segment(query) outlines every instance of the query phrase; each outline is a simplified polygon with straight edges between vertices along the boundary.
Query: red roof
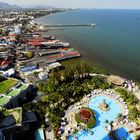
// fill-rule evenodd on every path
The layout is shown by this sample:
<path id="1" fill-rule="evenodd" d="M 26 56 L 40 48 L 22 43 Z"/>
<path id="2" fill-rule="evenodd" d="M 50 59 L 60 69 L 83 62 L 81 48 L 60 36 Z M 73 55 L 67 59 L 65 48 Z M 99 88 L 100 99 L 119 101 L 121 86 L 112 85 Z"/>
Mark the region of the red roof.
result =
<path id="1" fill-rule="evenodd" d="M 40 41 L 41 42 L 45 40 L 41 38 L 33 38 L 28 40 L 32 42 Z"/>
<path id="2" fill-rule="evenodd" d="M 40 38 L 32 38 L 34 39 L 29 39 L 28 42 L 28 44 L 35 46 L 40 46 L 43 41 L 46 41 L 44 39 Z"/>
<path id="3" fill-rule="evenodd" d="M 32 42 L 31 45 L 38 46 L 42 45 L 41 44 L 41 42 Z"/>
<path id="4" fill-rule="evenodd" d="M 0 62 L 0 66 L 9 65 L 11 63 L 9 61 L 5 60 L 1 61 Z"/>
<path id="5" fill-rule="evenodd" d="M 16 34 L 10 34 L 7 36 L 16 36 Z"/>

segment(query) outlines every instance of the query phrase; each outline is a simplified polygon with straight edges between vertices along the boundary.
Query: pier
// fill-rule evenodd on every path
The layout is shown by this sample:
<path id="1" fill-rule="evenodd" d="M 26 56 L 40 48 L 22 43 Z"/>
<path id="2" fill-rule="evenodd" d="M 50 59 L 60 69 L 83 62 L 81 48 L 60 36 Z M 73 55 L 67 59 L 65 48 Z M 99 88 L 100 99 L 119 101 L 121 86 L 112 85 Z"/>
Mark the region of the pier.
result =
<path id="1" fill-rule="evenodd" d="M 86 24 L 45 24 L 44 27 L 72 27 L 83 26 L 87 26 L 96 27 L 96 24 L 92 23 L 88 23 Z"/>

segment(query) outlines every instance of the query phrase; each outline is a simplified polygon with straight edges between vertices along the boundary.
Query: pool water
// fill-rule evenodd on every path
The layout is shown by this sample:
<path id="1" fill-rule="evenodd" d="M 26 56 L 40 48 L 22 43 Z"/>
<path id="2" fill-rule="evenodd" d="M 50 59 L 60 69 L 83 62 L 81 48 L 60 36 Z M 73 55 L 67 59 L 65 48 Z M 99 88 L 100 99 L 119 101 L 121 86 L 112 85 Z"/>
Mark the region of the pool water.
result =
<path id="1" fill-rule="evenodd" d="M 38 129 L 35 133 L 35 140 L 45 140 L 44 134 L 44 130 L 42 129 Z"/>
<path id="2" fill-rule="evenodd" d="M 107 121 L 109 122 L 114 121 L 118 114 L 121 113 L 121 109 L 119 105 L 117 104 L 115 100 L 111 99 L 106 96 L 95 96 L 90 100 L 88 104 L 89 108 L 93 110 L 95 112 L 96 116 L 95 115 L 96 121 L 96 125 L 91 130 L 95 134 L 91 135 L 88 131 L 79 131 L 76 136 L 77 136 L 77 140 L 111 140 L 109 136 L 108 135 L 107 131 L 105 130 L 105 126 L 108 126 Z M 125 137 L 128 140 L 133 140 L 133 136 L 132 135 L 128 135 L 126 129 L 122 127 L 117 132 L 117 133 L 120 137 L 120 140 Z M 106 103 L 109 105 L 110 109 L 109 111 L 104 112 L 98 108 L 99 104 L 103 102 L 103 100 L 106 100 Z M 69 140 L 74 140 L 73 136 L 69 137 Z"/>
<path id="3" fill-rule="evenodd" d="M 128 140 L 134 140 L 134 136 L 129 134 L 128 132 L 127 134 L 128 130 L 126 128 L 122 127 L 118 129 L 117 128 L 117 133 L 119 136 L 120 140 L 123 140 L 124 138 Z"/>

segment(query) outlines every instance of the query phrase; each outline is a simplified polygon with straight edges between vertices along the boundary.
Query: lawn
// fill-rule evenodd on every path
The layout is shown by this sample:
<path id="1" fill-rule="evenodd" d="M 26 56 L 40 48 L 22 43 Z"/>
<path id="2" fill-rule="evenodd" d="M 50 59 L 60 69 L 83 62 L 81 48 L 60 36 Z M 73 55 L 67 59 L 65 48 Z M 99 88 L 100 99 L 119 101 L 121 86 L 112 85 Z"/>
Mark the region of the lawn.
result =
<path id="1" fill-rule="evenodd" d="M 5 97 L 1 97 L 0 100 L 0 106 L 3 106 L 9 102 L 9 98 Z"/>
<path id="2" fill-rule="evenodd" d="M 12 87 L 17 84 L 17 81 L 16 80 L 8 79 L 6 80 L 5 80 L 1 82 L 0 83 L 0 94 L 4 94 L 6 92 Z"/>
<path id="3" fill-rule="evenodd" d="M 17 124 L 20 124 L 21 122 L 22 109 L 20 108 L 14 108 L 16 109 L 5 110 L 4 113 L 5 116 L 13 115 L 13 116 L 15 119 Z"/>
<path id="4" fill-rule="evenodd" d="M 24 84 L 22 84 L 19 88 L 21 91 L 27 89 L 27 86 Z"/>
<path id="5" fill-rule="evenodd" d="M 19 91 L 17 89 L 13 89 L 12 91 L 8 93 L 8 96 L 13 96 L 13 97 L 19 94 Z"/>

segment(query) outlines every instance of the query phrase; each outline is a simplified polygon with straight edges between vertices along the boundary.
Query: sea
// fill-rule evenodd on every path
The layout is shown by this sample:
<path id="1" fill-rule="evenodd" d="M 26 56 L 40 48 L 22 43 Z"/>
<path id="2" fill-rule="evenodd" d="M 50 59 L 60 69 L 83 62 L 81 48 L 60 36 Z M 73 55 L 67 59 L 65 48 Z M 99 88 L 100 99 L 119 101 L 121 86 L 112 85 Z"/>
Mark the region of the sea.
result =
<path id="1" fill-rule="evenodd" d="M 45 34 L 54 35 L 59 39 L 70 43 L 72 47 L 78 50 L 81 54 L 83 59 L 84 59 L 100 67 L 108 69 L 111 73 L 119 75 L 135 81 L 140 82 L 140 10 L 119 10 L 97 9 L 80 9 L 58 13 L 53 14 L 41 17 L 35 20 L 35 22 L 43 24 L 80 24 L 95 23 L 97 27 L 84 26 L 86 27 L 61 27 L 65 30 L 50 30 Z"/>

